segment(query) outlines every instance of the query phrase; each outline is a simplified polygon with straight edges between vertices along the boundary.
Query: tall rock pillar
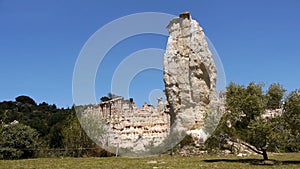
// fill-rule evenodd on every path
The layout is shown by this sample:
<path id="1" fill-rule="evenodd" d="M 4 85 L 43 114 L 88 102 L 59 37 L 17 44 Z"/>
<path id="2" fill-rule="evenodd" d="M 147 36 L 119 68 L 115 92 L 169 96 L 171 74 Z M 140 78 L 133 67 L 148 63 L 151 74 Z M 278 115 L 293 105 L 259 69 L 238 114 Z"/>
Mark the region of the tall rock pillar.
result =
<path id="1" fill-rule="evenodd" d="M 211 104 L 217 99 L 216 88 L 216 67 L 212 57 L 212 54 L 209 49 L 204 32 L 197 21 L 193 20 L 189 12 L 180 14 L 179 18 L 172 19 L 167 27 L 169 31 L 169 36 L 166 51 L 164 57 L 164 76 L 165 90 L 170 109 L 172 131 L 176 131 L 199 130 L 203 128 L 205 115 L 210 112 Z"/>

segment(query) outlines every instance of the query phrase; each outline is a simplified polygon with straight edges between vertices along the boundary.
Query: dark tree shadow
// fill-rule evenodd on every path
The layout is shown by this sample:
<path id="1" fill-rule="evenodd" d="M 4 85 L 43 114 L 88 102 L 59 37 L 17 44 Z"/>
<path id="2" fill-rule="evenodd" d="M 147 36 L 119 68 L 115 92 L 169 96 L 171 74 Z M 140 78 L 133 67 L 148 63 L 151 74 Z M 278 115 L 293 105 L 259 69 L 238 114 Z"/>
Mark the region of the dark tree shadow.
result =
<path id="1" fill-rule="evenodd" d="M 266 161 L 258 159 L 209 159 L 207 160 L 202 160 L 205 162 L 212 163 L 217 162 L 221 162 L 238 163 L 247 163 L 253 165 L 283 165 L 296 164 L 300 165 L 300 160 L 273 160 L 271 159 Z"/>

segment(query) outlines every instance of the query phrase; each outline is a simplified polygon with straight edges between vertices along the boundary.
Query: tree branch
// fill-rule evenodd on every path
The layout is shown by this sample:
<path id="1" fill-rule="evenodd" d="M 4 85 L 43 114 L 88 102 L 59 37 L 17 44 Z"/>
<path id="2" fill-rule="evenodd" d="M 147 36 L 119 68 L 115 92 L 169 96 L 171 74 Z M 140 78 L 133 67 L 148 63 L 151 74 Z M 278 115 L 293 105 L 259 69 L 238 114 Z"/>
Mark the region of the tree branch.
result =
<path id="1" fill-rule="evenodd" d="M 236 140 L 229 138 L 230 141 L 240 144 L 248 148 L 254 152 L 261 155 L 264 153 L 258 150 L 256 150 L 258 149 L 253 146 L 247 143 L 243 142 L 239 140 Z"/>

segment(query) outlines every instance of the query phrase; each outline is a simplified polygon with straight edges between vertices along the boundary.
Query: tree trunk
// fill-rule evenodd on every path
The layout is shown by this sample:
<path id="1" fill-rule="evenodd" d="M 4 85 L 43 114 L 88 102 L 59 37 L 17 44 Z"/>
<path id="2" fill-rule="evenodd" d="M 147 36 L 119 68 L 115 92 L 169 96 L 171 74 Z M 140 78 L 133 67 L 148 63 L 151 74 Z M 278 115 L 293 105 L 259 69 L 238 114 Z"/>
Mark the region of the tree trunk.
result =
<path id="1" fill-rule="evenodd" d="M 263 160 L 268 160 L 268 157 L 266 149 L 264 149 L 262 150 Z"/>

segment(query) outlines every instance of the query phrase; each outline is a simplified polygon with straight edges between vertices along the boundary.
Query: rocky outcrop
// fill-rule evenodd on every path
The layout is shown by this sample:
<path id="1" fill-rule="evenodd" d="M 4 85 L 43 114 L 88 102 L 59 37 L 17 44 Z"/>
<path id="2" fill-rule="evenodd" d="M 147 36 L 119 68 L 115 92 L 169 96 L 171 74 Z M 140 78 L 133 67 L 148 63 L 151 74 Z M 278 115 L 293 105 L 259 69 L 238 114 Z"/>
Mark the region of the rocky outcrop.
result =
<path id="1" fill-rule="evenodd" d="M 216 75 L 217 71 L 202 28 L 199 25 L 197 21 L 193 20 L 189 13 L 187 12 L 179 15 L 181 16 L 172 20 L 167 27 L 169 31 L 169 36 L 166 51 L 164 57 L 164 79 L 166 95 L 170 108 L 171 124 L 172 126 L 171 131 L 178 132 L 190 130 L 201 130 L 204 126 L 204 119 L 210 111 L 213 105 L 217 101 L 216 90 Z"/>
<path id="2" fill-rule="evenodd" d="M 280 108 L 276 109 L 273 109 L 275 110 L 269 109 L 265 110 L 265 113 L 262 114 L 261 117 L 266 120 L 268 120 L 278 116 L 281 116 L 282 115 L 284 110 L 282 109 L 284 108 Z"/>
<path id="3" fill-rule="evenodd" d="M 121 97 L 118 97 L 111 100 L 99 103 L 99 104 L 90 106 L 84 110 L 83 114 L 87 115 L 92 113 L 94 119 L 100 116 L 104 120 L 105 124 L 105 134 L 101 134 L 100 140 L 95 141 L 100 145 L 105 148 L 105 147 L 111 151 L 115 152 L 117 150 L 112 150 L 112 149 L 118 148 L 119 153 L 122 154 L 122 148 L 132 152 L 140 152 L 147 151 L 152 146 L 156 146 L 162 143 L 164 139 L 168 136 L 170 127 L 170 117 L 168 113 L 166 113 L 165 103 L 162 102 L 162 99 L 158 99 L 158 105 L 156 106 L 149 105 L 145 103 L 140 110 L 133 101 L 125 100 Z M 88 131 L 92 129 L 88 128 L 85 130 Z"/>

